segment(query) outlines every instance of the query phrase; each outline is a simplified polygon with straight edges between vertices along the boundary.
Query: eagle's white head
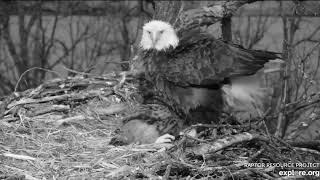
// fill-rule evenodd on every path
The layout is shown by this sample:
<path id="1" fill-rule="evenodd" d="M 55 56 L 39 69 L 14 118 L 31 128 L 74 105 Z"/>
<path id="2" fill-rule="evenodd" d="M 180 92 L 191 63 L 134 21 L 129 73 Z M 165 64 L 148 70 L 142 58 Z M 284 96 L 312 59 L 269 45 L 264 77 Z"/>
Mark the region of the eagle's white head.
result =
<path id="1" fill-rule="evenodd" d="M 141 48 L 145 50 L 155 49 L 160 51 L 161 50 L 165 50 L 170 47 L 174 48 L 178 45 L 179 41 L 174 29 L 173 28 L 169 23 L 157 20 L 152 20 L 144 25 L 143 28 L 142 38 L 140 44 Z"/>

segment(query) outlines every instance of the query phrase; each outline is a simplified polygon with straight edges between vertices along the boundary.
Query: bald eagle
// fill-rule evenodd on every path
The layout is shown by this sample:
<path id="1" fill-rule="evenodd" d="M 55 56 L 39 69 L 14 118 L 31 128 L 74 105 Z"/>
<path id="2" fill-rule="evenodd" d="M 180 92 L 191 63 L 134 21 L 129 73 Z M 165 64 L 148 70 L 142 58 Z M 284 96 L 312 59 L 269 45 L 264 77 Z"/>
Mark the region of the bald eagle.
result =
<path id="1" fill-rule="evenodd" d="M 227 106 L 240 106 L 252 111 L 251 104 L 260 104 L 257 98 L 263 96 L 263 94 L 256 80 L 252 81 L 250 77 L 263 67 L 266 62 L 279 58 L 278 53 L 260 50 L 250 50 L 238 45 L 228 43 L 222 40 L 217 39 L 207 32 L 203 32 L 198 29 L 176 31 L 169 23 L 157 20 L 152 20 L 144 25 L 140 45 L 143 51 L 142 59 L 145 70 L 146 79 L 153 83 L 156 90 L 161 96 L 164 101 L 178 113 L 180 117 L 186 119 L 186 123 L 207 123 L 218 122 L 222 111 Z"/>
<path id="2" fill-rule="evenodd" d="M 142 38 L 140 44 L 142 51 L 141 57 L 134 65 L 138 69 L 143 71 L 145 76 L 144 81 L 147 80 L 149 85 L 145 87 L 145 83 L 142 83 L 142 92 L 147 93 L 151 88 L 157 98 L 161 101 L 161 105 L 145 104 L 141 105 L 143 110 L 138 116 L 134 116 L 124 121 L 122 126 L 116 136 L 111 140 L 110 144 L 150 143 L 155 142 L 169 142 L 185 128 L 192 124 L 201 123 L 215 123 L 219 122 L 221 114 L 227 107 L 234 111 L 237 110 L 247 112 L 244 118 L 259 114 L 256 112 L 261 106 L 261 99 L 264 95 L 264 89 L 260 87 L 259 80 L 253 76 L 257 71 L 264 67 L 265 62 L 279 58 L 277 53 L 267 51 L 246 49 L 238 45 L 228 43 L 215 38 L 209 33 L 199 31 L 198 29 L 175 31 L 171 25 L 162 21 L 154 20 L 147 23 L 143 26 Z M 190 132 L 195 136 L 194 131 Z"/>

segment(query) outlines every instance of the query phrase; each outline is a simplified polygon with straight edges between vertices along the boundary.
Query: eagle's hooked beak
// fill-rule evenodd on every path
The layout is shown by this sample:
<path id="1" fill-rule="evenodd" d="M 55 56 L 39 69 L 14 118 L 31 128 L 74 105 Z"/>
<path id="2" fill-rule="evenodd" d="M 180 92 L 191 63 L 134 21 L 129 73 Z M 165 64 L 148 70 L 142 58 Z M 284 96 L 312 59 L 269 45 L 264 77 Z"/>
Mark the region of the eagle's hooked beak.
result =
<path id="1" fill-rule="evenodd" d="M 155 38 L 150 39 L 152 40 L 152 47 L 155 48 L 156 43 Z"/>
<path id="2" fill-rule="evenodd" d="M 159 40 L 162 33 L 163 32 L 159 31 L 155 33 L 149 33 L 150 38 L 152 42 L 152 46 L 154 49 L 156 45 Z"/>

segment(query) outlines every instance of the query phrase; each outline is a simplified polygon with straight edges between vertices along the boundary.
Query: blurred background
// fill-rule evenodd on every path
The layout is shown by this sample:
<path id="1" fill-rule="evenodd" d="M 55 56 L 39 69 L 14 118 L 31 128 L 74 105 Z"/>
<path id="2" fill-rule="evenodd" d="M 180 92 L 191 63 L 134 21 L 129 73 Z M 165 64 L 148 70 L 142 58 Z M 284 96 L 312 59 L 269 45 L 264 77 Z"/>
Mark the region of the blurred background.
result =
<path id="1" fill-rule="evenodd" d="M 128 62 L 135 54 L 140 37 L 142 25 L 147 21 L 151 19 L 154 12 L 154 4 L 152 0 L 126 1 L 0 1 L 0 96 L 8 95 L 16 90 L 21 91 L 38 86 L 47 79 L 62 78 L 76 75 L 71 71 L 85 72 L 99 75 L 116 71 L 129 70 Z M 235 43 L 240 44 L 246 48 L 250 48 L 282 52 L 286 65 L 267 64 L 271 69 L 263 77 L 265 86 L 274 88 L 266 104 L 270 107 L 268 111 L 278 115 L 281 109 L 286 105 L 298 106 L 293 111 L 285 114 L 283 136 L 293 139 L 320 139 L 320 116 L 319 103 L 311 98 L 318 94 L 320 87 L 319 83 L 320 33 L 320 2 L 316 1 L 259 1 L 242 6 L 232 18 L 232 39 Z M 196 8 L 217 3 L 219 1 L 185 1 L 185 6 L 189 8 Z M 221 23 L 208 26 L 207 30 L 219 38 L 221 37 Z M 267 125 L 276 129 L 277 122 L 273 121 Z"/>

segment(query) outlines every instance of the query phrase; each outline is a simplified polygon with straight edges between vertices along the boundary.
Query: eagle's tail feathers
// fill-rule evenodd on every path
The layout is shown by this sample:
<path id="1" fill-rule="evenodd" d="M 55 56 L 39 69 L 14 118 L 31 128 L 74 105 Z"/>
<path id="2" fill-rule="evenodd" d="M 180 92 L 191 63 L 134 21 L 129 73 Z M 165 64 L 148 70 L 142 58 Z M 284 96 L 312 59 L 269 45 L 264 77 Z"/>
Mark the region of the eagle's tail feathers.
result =
<path id="1" fill-rule="evenodd" d="M 272 93 L 272 88 L 266 88 L 262 87 L 257 78 L 252 76 L 247 77 L 242 77 L 234 79 L 231 79 L 231 85 L 225 85 L 222 87 L 223 93 L 223 97 L 225 106 L 225 110 L 230 110 L 243 118 L 255 117 L 260 116 L 264 111 L 264 106 L 266 98 Z"/>

